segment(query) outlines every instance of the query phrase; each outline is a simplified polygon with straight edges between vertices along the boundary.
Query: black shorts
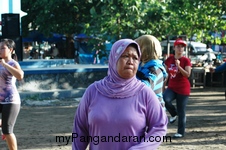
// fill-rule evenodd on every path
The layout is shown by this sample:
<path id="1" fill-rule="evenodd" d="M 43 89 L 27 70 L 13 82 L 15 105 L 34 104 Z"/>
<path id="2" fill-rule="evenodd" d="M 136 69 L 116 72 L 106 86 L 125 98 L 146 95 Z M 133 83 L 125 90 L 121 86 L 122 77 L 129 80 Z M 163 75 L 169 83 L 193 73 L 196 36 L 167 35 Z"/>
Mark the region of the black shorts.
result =
<path id="1" fill-rule="evenodd" d="M 2 130 L 3 134 L 9 134 L 13 133 L 13 129 L 18 115 L 20 110 L 20 104 L 0 104 L 0 113 L 2 113 Z"/>

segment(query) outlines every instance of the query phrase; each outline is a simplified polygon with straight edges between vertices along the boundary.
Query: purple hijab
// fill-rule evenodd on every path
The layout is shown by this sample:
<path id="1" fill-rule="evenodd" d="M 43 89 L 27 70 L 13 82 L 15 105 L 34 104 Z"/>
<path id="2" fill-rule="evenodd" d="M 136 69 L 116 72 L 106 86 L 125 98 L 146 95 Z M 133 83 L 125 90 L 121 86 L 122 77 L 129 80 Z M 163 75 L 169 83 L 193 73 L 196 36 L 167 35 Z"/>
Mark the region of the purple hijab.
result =
<path id="1" fill-rule="evenodd" d="M 119 76 L 117 72 L 117 62 L 119 58 L 126 49 L 130 44 L 135 44 L 137 47 L 139 57 L 141 57 L 140 47 L 139 46 L 134 40 L 128 39 L 123 39 L 116 41 L 112 46 L 110 54 L 109 59 L 108 76 L 107 76 L 103 79 L 94 83 L 95 86 L 98 91 L 105 96 L 112 98 L 124 98 L 133 96 L 142 89 L 145 85 L 136 78 L 136 74 L 135 76 L 129 79 L 124 79 Z"/>

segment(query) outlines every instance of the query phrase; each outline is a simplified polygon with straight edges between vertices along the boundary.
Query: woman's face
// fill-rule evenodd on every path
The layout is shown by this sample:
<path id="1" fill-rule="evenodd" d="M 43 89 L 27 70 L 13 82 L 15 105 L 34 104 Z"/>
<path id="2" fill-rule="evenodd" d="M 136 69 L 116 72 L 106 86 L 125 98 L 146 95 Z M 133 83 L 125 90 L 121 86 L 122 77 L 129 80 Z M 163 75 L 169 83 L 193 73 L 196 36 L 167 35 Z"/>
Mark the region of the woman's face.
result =
<path id="1" fill-rule="evenodd" d="M 184 49 L 185 47 L 183 45 L 179 44 L 180 45 L 176 45 L 174 48 L 175 52 L 175 54 L 182 55 L 183 55 Z"/>
<path id="2" fill-rule="evenodd" d="M 140 61 L 139 58 L 137 51 L 137 49 L 132 46 L 128 46 L 125 51 L 124 51 L 120 57 L 117 62 L 117 71 L 120 77 L 126 79 L 127 79 L 131 78 L 135 76 L 138 68 L 139 62 Z"/>
<path id="3" fill-rule="evenodd" d="M 7 56 L 11 54 L 11 49 L 9 49 L 6 45 L 1 42 L 0 43 L 0 57 L 2 58 L 9 57 Z"/>

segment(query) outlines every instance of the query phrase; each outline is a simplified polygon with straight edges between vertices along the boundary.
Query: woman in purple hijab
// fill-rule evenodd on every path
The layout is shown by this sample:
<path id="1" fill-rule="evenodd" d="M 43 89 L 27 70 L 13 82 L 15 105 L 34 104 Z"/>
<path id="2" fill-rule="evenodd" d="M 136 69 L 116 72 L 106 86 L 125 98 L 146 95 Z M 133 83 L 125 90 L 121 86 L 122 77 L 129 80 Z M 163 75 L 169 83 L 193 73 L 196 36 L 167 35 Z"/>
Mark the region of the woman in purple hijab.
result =
<path id="1" fill-rule="evenodd" d="M 90 85 L 86 90 L 81 100 L 76 112 L 73 126 L 72 139 L 72 150 L 85 150 L 89 144 L 89 150 L 153 150 L 158 148 L 158 147 L 165 138 L 168 120 L 166 114 L 162 108 L 154 92 L 148 87 L 136 78 L 136 74 L 141 56 L 140 48 L 136 42 L 130 39 L 122 39 L 115 42 L 112 47 L 109 58 L 109 65 L 108 74 L 105 78 Z"/>

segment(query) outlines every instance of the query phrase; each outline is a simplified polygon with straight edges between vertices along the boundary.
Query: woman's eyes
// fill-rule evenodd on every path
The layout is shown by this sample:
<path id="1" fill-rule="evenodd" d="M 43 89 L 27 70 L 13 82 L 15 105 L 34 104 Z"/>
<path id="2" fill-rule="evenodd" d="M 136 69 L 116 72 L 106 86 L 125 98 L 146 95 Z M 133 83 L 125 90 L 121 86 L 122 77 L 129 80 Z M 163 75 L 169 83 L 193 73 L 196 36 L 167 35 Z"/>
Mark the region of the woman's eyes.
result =
<path id="1" fill-rule="evenodd" d="M 123 58 L 127 58 L 132 57 L 133 60 L 138 60 L 138 57 L 135 56 L 125 55 L 120 56 Z"/>
<path id="2" fill-rule="evenodd" d="M 138 57 L 133 57 L 134 60 L 138 60 Z"/>

